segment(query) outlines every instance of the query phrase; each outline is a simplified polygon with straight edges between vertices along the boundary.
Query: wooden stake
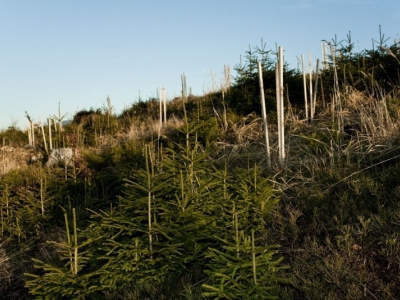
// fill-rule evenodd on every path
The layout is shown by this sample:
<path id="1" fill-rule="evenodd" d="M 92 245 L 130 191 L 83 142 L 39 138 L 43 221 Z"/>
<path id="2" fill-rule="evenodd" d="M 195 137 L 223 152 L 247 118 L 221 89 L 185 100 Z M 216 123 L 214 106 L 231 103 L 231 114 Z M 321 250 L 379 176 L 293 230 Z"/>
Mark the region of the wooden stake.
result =
<path id="1" fill-rule="evenodd" d="M 28 142 L 29 146 L 32 146 L 32 139 L 31 128 L 31 124 L 29 121 L 29 124 L 27 128 Z"/>
<path id="2" fill-rule="evenodd" d="M 48 153 L 48 149 L 47 145 L 46 138 L 43 125 L 40 121 L 41 132 L 42 131 L 43 140 L 44 144 L 45 152 Z"/>
<path id="3" fill-rule="evenodd" d="M 309 118 L 308 111 L 308 105 L 307 92 L 306 79 L 305 66 L 304 59 L 304 55 L 301 55 L 302 60 L 302 64 L 303 80 L 304 93 L 305 107 L 306 118 L 307 122 Z"/>
<path id="4" fill-rule="evenodd" d="M 186 77 L 184 73 L 183 74 L 182 76 L 181 74 L 182 88 L 182 96 L 184 99 L 185 102 L 187 97 L 187 92 Z"/>
<path id="5" fill-rule="evenodd" d="M 284 91 L 283 82 L 283 49 L 280 45 L 279 50 L 279 55 L 277 79 L 278 88 L 279 92 L 279 96 L 277 95 L 278 124 L 278 132 L 279 138 L 278 136 L 279 148 L 279 161 L 281 166 L 285 165 L 284 164 L 285 156 L 285 152 L 284 129 L 284 100 L 283 95 Z"/>
<path id="6" fill-rule="evenodd" d="M 316 100 L 318 89 L 319 66 L 319 59 L 317 59 L 316 66 L 316 76 L 314 90 L 314 95 L 312 111 L 313 109 L 313 115 L 315 115 L 316 104 Z"/>
<path id="7" fill-rule="evenodd" d="M 29 121 L 29 125 L 30 127 L 28 133 L 31 136 L 29 140 L 30 146 L 34 146 L 35 144 L 35 138 L 34 127 L 34 123 L 33 121 Z"/>
<path id="8" fill-rule="evenodd" d="M 49 139 L 49 148 L 50 150 L 53 149 L 52 144 L 52 137 L 51 122 L 51 118 L 48 118 L 48 123 Z"/>
<path id="9" fill-rule="evenodd" d="M 159 105 L 159 136 L 163 125 L 163 103 L 162 103 L 163 101 L 161 89 L 160 87 L 158 91 Z"/>
<path id="10" fill-rule="evenodd" d="M 313 115 L 314 117 L 313 110 L 314 105 L 313 102 L 313 96 L 312 79 L 312 56 L 310 51 L 309 53 L 309 82 L 310 100 L 310 104 L 311 116 L 311 120 L 313 120 Z"/>
<path id="11" fill-rule="evenodd" d="M 267 159 L 267 165 L 269 169 L 271 166 L 271 159 L 269 143 L 268 127 L 265 100 L 263 83 L 262 70 L 261 62 L 259 60 L 258 65 L 259 81 L 260 91 L 261 99 L 260 97 L 261 102 L 262 116 L 263 121 L 264 133 L 265 142 Z"/>
<path id="12" fill-rule="evenodd" d="M 279 160 L 279 164 L 281 161 L 281 128 L 282 130 L 281 123 L 281 119 L 280 100 L 280 79 L 279 62 L 279 58 L 278 61 L 275 66 L 276 94 L 277 113 L 277 117 L 278 141 L 278 146 Z"/>
<path id="13" fill-rule="evenodd" d="M 224 65 L 224 91 L 227 91 L 230 87 L 230 67 L 228 65 Z"/>
<path id="14" fill-rule="evenodd" d="M 166 103 L 167 99 L 166 92 L 165 88 L 162 88 L 163 105 L 164 107 L 164 124 L 168 123 L 167 122 L 167 112 Z"/>
<path id="15" fill-rule="evenodd" d="M 56 122 L 56 118 L 53 118 L 54 129 L 56 133 L 58 130 L 57 129 Z"/>

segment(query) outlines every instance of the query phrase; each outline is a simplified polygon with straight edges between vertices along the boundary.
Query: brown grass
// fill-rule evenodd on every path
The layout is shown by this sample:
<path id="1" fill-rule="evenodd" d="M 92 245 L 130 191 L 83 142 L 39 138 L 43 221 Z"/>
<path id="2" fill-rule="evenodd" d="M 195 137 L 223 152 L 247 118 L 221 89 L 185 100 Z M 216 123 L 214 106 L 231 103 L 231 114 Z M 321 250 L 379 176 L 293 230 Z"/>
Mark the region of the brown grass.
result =
<path id="1" fill-rule="evenodd" d="M 153 136 L 157 136 L 161 134 L 166 135 L 175 130 L 182 127 L 184 125 L 184 121 L 174 116 L 167 119 L 167 123 L 163 125 L 163 127 L 160 132 L 160 124 L 158 119 L 153 118 L 149 117 L 146 121 L 141 121 L 131 120 L 130 124 L 123 133 L 120 134 L 120 138 L 124 139 L 140 139 L 147 138 Z"/>
<path id="2" fill-rule="evenodd" d="M 0 148 L 0 177 L 4 176 L 12 170 L 27 167 L 31 163 L 41 158 L 41 156 L 38 151 L 31 147 L 18 148 L 14 148 L 9 146 L 4 146 Z"/>

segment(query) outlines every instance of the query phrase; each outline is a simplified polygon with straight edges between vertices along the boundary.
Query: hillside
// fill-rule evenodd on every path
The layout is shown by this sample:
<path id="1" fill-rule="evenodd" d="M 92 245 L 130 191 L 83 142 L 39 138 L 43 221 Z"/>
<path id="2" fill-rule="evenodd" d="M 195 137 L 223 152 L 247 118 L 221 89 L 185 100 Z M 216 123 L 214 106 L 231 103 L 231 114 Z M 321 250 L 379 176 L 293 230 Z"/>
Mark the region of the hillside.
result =
<path id="1" fill-rule="evenodd" d="M 246 62 L 236 66 L 237 76 L 232 86 L 201 96 L 188 95 L 184 87 L 182 96 L 166 102 L 166 116 L 160 123 L 160 103 L 157 98 L 135 103 L 118 115 L 114 113 L 111 101 L 101 108 L 78 112 L 70 124 L 61 126 L 56 122 L 48 127 L 35 126 L 30 136 L 13 125 L 2 132 L 0 196 L 0 293 L 3 299 L 339 299 L 396 299 L 400 293 L 400 117 L 400 45 L 380 45 L 375 49 L 354 53 L 350 42 L 331 46 L 332 54 L 318 73 L 318 85 L 314 85 L 317 73 L 312 73 L 313 81 L 308 85 L 310 74 L 306 76 L 308 100 L 314 86 L 315 113 L 309 114 L 305 107 L 302 72 L 284 67 L 285 146 L 286 157 L 283 163 L 279 161 L 274 52 L 256 48 L 246 53 Z M 257 61 L 261 60 L 272 165 L 268 166 L 261 114 Z M 70 164 L 46 167 L 50 151 L 50 141 L 53 148 L 69 147 L 75 151 Z"/>

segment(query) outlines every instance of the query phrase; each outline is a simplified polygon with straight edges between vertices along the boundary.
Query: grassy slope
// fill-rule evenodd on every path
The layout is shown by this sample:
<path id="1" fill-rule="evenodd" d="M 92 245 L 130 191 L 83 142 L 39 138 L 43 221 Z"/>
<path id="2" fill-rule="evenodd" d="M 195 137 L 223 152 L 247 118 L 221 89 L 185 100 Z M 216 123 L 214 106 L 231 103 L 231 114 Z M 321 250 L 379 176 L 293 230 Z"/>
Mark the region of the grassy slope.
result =
<path id="1" fill-rule="evenodd" d="M 269 115 L 273 163 L 272 170 L 265 170 L 280 196 L 279 209 L 274 210 L 274 216 L 265 225 L 269 232 L 265 244 L 281 244 L 280 251 L 289 267 L 284 276 L 291 278 L 291 283 L 282 286 L 279 292 L 282 298 L 306 299 L 394 299 L 400 294 L 398 274 L 400 265 L 400 209 L 399 204 L 400 192 L 399 169 L 400 163 L 399 104 L 398 87 L 393 85 L 390 92 L 354 88 L 358 83 L 342 82 L 341 108 L 320 104 L 317 108 L 316 119 L 310 123 L 305 121 L 301 111 L 290 107 L 286 112 L 287 164 L 282 168 L 278 166 L 276 133 L 273 111 Z M 56 255 L 45 244 L 45 240 L 63 240 L 63 212 L 75 207 L 80 211 L 80 227 L 87 226 L 88 210 L 110 210 L 110 205 L 118 206 L 119 200 L 114 196 L 122 194 L 124 178 L 128 178 L 135 169 L 144 168 L 143 149 L 146 144 L 154 144 L 161 154 L 166 148 L 177 150 L 185 143 L 187 131 L 200 142 L 202 152 L 221 166 L 226 162 L 231 170 L 257 165 L 264 169 L 266 163 L 261 129 L 263 124 L 256 114 L 240 116 L 233 106 L 239 92 L 242 98 L 252 99 L 251 89 L 236 87 L 222 99 L 220 93 L 190 98 L 186 104 L 189 126 L 182 132 L 185 127 L 182 99 L 176 99 L 168 105 L 169 119 L 167 124 L 159 133 L 157 120 L 157 102 L 153 100 L 135 105 L 118 117 L 111 115 L 111 123 L 105 110 L 80 125 L 73 124 L 66 128 L 65 139 L 70 146 L 76 145 L 85 159 L 79 162 L 77 173 L 70 172 L 65 182 L 63 170 L 48 174 L 37 165 L 7 175 L 1 182 L 3 221 L 8 215 L 7 199 L 17 199 L 15 214 L 22 213 L 18 223 L 2 223 L 7 230 L 2 231 L 0 259 L 0 275 L 2 293 L 10 299 L 28 297 L 22 272 L 33 272 L 31 257 L 56 261 Z M 35 212 L 24 211 L 23 207 L 32 200 L 29 196 L 43 189 L 43 184 L 34 180 L 41 176 L 46 179 L 46 217 L 36 216 Z M 194 289 L 194 297 L 200 298 L 199 290 Z M 130 291 L 122 291 L 123 297 L 128 297 Z M 17 136 L 13 129 L 13 137 Z"/>

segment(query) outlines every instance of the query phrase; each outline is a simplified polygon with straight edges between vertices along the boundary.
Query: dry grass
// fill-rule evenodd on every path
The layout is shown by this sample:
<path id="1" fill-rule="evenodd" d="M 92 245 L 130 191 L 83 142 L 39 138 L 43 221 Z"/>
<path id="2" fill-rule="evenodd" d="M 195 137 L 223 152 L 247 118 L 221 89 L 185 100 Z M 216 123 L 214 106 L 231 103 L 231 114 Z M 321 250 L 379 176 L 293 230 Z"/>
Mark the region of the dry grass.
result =
<path id="1" fill-rule="evenodd" d="M 388 98 L 376 99 L 366 94 L 350 88 L 342 95 L 343 103 L 341 115 L 343 128 L 337 128 L 338 111 L 332 112 L 329 108 L 318 113 L 314 121 L 309 123 L 292 116 L 286 120 L 287 134 L 287 159 L 286 168 L 275 171 L 276 188 L 284 193 L 296 186 L 304 186 L 304 189 L 317 183 L 318 179 L 316 174 L 321 171 L 332 173 L 342 176 L 341 180 L 350 180 L 356 175 L 379 164 L 388 162 L 392 159 L 397 158 L 400 152 L 400 119 L 398 115 L 388 110 Z"/>
<path id="2" fill-rule="evenodd" d="M 262 119 L 258 117 L 254 114 L 250 114 L 242 119 L 236 123 L 231 123 L 230 129 L 231 131 L 234 143 L 240 145 L 241 147 L 245 147 L 249 146 L 254 143 L 258 143 L 263 140 L 263 126 Z"/>
<path id="3" fill-rule="evenodd" d="M 227 120 L 228 127 L 226 129 L 222 122 L 220 122 L 221 126 L 220 126 L 224 133 L 216 143 L 216 148 L 219 149 L 217 156 L 220 159 L 227 159 L 230 165 L 246 167 L 250 162 L 251 164 L 256 163 L 262 166 L 266 164 L 267 160 L 263 128 L 263 120 L 254 113 L 252 113 L 240 119 Z M 269 130 L 269 139 L 271 150 L 271 154 L 275 156 L 277 155 L 277 133 L 276 126 L 268 124 Z M 218 118 L 217 113 L 216 116 Z"/>
<path id="4" fill-rule="evenodd" d="M 389 112 L 387 98 L 377 99 L 367 94 L 347 87 L 342 95 L 342 110 L 332 112 L 331 107 L 319 111 L 311 124 L 301 118 L 290 107 L 286 113 L 286 141 L 287 167 L 301 170 L 313 167 L 332 165 L 339 160 L 346 159 L 352 155 L 357 155 L 361 158 L 367 154 L 376 153 L 389 153 L 396 145 L 400 129 L 400 122 L 397 113 Z M 221 116 L 215 113 L 223 133 L 215 144 L 220 151 L 218 155 L 234 157 L 241 157 L 246 156 L 263 163 L 265 155 L 262 120 L 255 114 L 251 114 L 240 119 L 229 117 L 222 122 Z M 104 135 L 96 141 L 97 150 L 101 151 L 119 146 L 129 140 L 140 140 L 163 136 L 169 136 L 178 129 L 184 127 L 184 120 L 171 115 L 161 130 L 158 118 L 149 117 L 145 120 L 133 118 L 129 119 L 125 128 L 115 135 Z M 22 148 L 2 147 L 0 151 L 0 176 L 3 176 L 13 169 L 26 167 L 35 153 L 31 150 Z M 277 129 L 275 124 L 269 122 L 269 135 L 273 165 L 276 165 L 277 148 Z M 183 103 L 181 98 L 176 98 L 168 104 L 169 108 L 174 107 L 178 109 L 182 108 Z M 342 128 L 337 128 L 337 118 L 343 119 Z M 345 132 L 346 127 L 354 129 L 350 135 Z M 193 96 L 186 101 L 201 101 Z"/>
<path id="5" fill-rule="evenodd" d="M 391 116 L 388 110 L 386 97 L 379 99 L 373 98 L 366 94 L 353 89 L 349 89 L 345 95 L 345 108 L 343 114 L 348 123 L 353 124 L 359 124 L 361 134 L 371 142 L 387 139 L 397 135 L 399 128 L 398 116 Z"/>
<path id="6" fill-rule="evenodd" d="M 398 299 L 393 295 L 398 295 L 397 281 L 398 267 L 398 250 L 396 225 L 395 221 L 385 222 L 386 218 L 392 221 L 397 214 L 396 193 L 398 186 L 397 173 L 393 164 L 398 164 L 400 156 L 400 120 L 397 111 L 391 107 L 389 97 L 374 98 L 367 94 L 348 88 L 342 95 L 342 112 L 332 111 L 328 109 L 318 112 L 314 121 L 310 123 L 304 122 L 294 117 L 287 119 L 287 145 L 289 154 L 286 168 L 274 173 L 275 188 L 281 192 L 282 215 L 278 215 L 275 234 L 290 262 L 294 286 L 298 288 L 304 298 L 313 299 Z M 336 125 L 339 116 L 343 121 L 341 128 Z M 384 240 L 393 241 L 390 246 L 385 245 Z"/>
<path id="7" fill-rule="evenodd" d="M 31 163 L 36 161 L 41 158 L 40 153 L 31 147 L 19 148 L 15 148 L 8 146 L 4 146 L 0 148 L 0 177 L 4 176 L 12 170 L 27 167 Z"/>
<path id="8" fill-rule="evenodd" d="M 343 148 L 343 144 L 338 144 L 336 136 L 339 134 L 347 145 L 351 143 L 353 147 L 362 144 L 368 148 L 374 148 L 374 145 L 383 143 L 388 147 L 392 146 L 391 141 L 398 137 L 400 126 L 400 121 L 397 114 L 391 115 L 388 110 L 386 98 L 379 99 L 373 98 L 365 93 L 349 88 L 342 96 L 343 100 L 343 109 L 339 112 L 332 112 L 330 109 L 320 112 L 318 118 L 311 124 L 305 124 L 299 127 L 297 122 L 297 128 L 301 127 L 300 132 L 305 135 L 312 136 L 311 132 L 322 131 L 327 132 L 326 137 L 330 136 L 333 143 L 333 147 L 327 143 L 328 148 Z M 336 128 L 335 119 L 338 115 L 343 121 L 343 128 Z"/>
<path id="9" fill-rule="evenodd" d="M 167 135 L 173 131 L 180 128 L 184 126 L 184 121 L 174 116 L 167 119 L 167 123 L 163 125 L 163 127 L 160 132 L 160 124 L 159 120 L 149 117 L 146 121 L 141 121 L 131 120 L 130 124 L 124 132 L 120 134 L 120 138 L 125 139 L 144 139 L 148 138 L 152 136 L 157 136 L 161 134 Z"/>

